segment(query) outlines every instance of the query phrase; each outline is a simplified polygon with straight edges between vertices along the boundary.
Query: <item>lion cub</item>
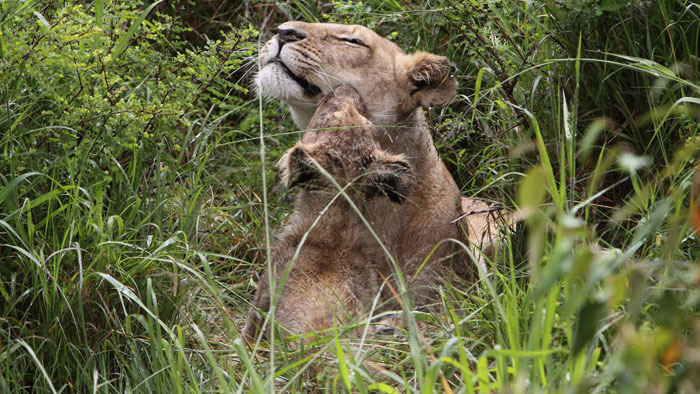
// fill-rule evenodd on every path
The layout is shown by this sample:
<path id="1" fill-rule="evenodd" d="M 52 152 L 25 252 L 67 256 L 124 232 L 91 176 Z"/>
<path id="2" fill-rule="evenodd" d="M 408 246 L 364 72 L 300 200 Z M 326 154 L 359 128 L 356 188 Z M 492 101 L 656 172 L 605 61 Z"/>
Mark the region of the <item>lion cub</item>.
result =
<path id="1" fill-rule="evenodd" d="M 316 331 L 332 326 L 334 321 L 344 323 L 367 312 L 382 286 L 382 279 L 376 271 L 387 259 L 379 244 L 345 197 L 339 194 L 340 186 L 364 215 L 373 216 L 368 210 L 368 201 L 385 198 L 394 203 L 402 203 L 415 181 L 413 169 L 402 155 L 391 155 L 381 150 L 375 139 L 375 128 L 367 118 L 368 113 L 364 103 L 355 89 L 348 86 L 340 86 L 328 94 L 320 103 L 302 140 L 284 154 L 279 163 L 283 181 L 287 187 L 300 187 L 293 214 L 282 230 L 272 250 L 275 283 L 280 285 L 286 275 L 274 318 L 284 327 L 293 333 Z M 261 278 L 248 319 L 242 333 L 246 340 L 252 341 L 263 320 L 258 310 L 266 312 L 270 309 L 269 273 L 265 272 Z"/>

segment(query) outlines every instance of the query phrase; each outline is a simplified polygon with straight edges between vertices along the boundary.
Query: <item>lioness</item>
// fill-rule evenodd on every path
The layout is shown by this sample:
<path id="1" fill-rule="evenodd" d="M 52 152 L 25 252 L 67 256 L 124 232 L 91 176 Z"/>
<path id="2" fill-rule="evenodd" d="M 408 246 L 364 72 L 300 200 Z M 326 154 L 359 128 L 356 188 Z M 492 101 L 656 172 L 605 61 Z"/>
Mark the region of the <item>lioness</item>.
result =
<path id="1" fill-rule="evenodd" d="M 351 86 L 340 86 L 330 93 L 321 101 L 309 127 L 320 130 L 306 132 L 300 142 L 286 152 L 279 163 L 283 183 L 288 187 L 301 187 L 295 202 L 295 209 L 272 250 L 276 284 L 285 283 L 277 307 L 276 318 L 281 325 L 294 333 L 317 331 L 331 326 L 334 320 L 343 323 L 366 312 L 381 289 L 382 279 L 377 271 L 387 258 L 376 240 L 346 199 L 337 193 L 341 186 L 367 219 L 377 220 L 385 211 L 368 211 L 369 201 L 389 199 L 388 204 L 402 203 L 414 182 L 413 170 L 403 155 L 391 155 L 381 150 L 375 140 L 376 130 L 366 117 L 368 113 L 359 95 Z M 244 338 L 250 342 L 254 337 L 262 320 L 257 310 L 270 311 L 269 273 L 264 273 L 259 284 L 248 319 L 243 331 Z M 319 167 L 332 177 L 336 184 L 320 172 Z"/>
<path id="2" fill-rule="evenodd" d="M 309 127 L 309 120 L 316 110 L 319 100 L 335 86 L 345 84 L 353 86 L 366 102 L 370 120 L 377 126 L 377 139 L 382 149 L 395 154 L 403 154 L 415 171 L 417 182 L 408 195 L 404 204 L 390 208 L 394 214 L 372 224 L 406 274 L 419 284 L 429 284 L 436 276 L 430 272 L 440 271 L 442 265 L 451 265 L 460 276 L 471 277 L 473 263 L 463 254 L 456 259 L 445 259 L 456 250 L 445 242 L 431 255 L 431 250 L 443 240 L 454 238 L 467 242 L 464 228 L 473 242 L 481 247 L 484 239 L 498 238 L 497 226 L 487 211 L 489 206 L 477 200 L 462 198 L 458 188 L 437 153 L 422 108 L 447 104 L 455 96 L 457 85 L 453 67 L 447 58 L 423 52 L 408 55 L 395 44 L 363 26 L 294 22 L 280 24 L 275 36 L 265 44 L 260 53 L 261 69 L 256 78 L 259 94 L 282 100 L 288 104 L 295 122 L 302 130 Z M 386 209 L 386 202 L 375 200 L 373 211 Z M 391 271 L 389 266 L 383 266 L 383 275 L 389 276 Z M 472 212 L 461 221 L 454 220 L 466 212 Z M 419 276 L 414 275 L 430 255 Z"/>

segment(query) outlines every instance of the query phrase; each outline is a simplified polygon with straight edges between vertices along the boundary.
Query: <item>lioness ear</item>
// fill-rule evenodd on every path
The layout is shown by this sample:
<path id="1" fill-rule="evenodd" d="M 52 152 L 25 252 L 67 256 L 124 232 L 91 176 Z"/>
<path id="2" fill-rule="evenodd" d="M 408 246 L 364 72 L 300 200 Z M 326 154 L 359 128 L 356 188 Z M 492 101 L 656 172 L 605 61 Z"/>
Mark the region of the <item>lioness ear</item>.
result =
<path id="1" fill-rule="evenodd" d="M 399 204 L 404 202 L 413 186 L 415 179 L 413 168 L 401 155 L 396 156 L 387 156 L 371 164 L 368 169 L 367 182 L 367 186 L 365 193 L 368 198 L 378 195 L 386 195 L 391 201 Z"/>
<path id="2" fill-rule="evenodd" d="M 409 79 L 414 86 L 411 96 L 418 106 L 426 107 L 439 106 L 447 104 L 454 98 L 458 84 L 454 74 L 456 70 L 455 66 L 444 56 L 439 56 L 423 52 L 418 52 L 410 56 L 411 65 L 409 73 Z"/>
<path id="3" fill-rule="evenodd" d="M 309 155 L 306 148 L 299 142 L 297 145 L 286 151 L 278 163 L 281 173 L 281 178 L 283 183 L 287 188 L 291 188 L 297 185 L 302 185 L 307 183 L 316 177 L 316 171 L 312 164 L 308 161 Z"/>

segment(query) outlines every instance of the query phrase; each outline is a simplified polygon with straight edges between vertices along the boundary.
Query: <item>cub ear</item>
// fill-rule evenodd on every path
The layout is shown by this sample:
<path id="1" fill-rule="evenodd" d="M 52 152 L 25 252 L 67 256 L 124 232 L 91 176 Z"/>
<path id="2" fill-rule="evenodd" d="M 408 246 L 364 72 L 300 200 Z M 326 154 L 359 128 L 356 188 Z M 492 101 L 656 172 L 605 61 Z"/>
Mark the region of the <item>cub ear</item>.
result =
<path id="1" fill-rule="evenodd" d="M 428 107 L 444 105 L 448 103 L 454 98 L 458 84 L 455 77 L 456 67 L 445 57 L 422 52 L 418 52 L 410 56 L 409 79 L 414 85 L 411 95 L 417 106 Z"/>
<path id="2" fill-rule="evenodd" d="M 286 151 L 276 166 L 280 169 L 282 181 L 286 188 L 291 188 L 297 185 L 302 185 L 307 184 L 317 176 L 316 170 L 309 161 L 310 156 L 306 147 L 298 142 L 295 146 Z"/>
<path id="3" fill-rule="evenodd" d="M 415 181 L 415 175 L 412 167 L 401 155 L 395 156 L 385 156 L 371 164 L 368 169 L 367 180 L 367 186 L 365 192 L 367 199 L 379 195 L 385 195 L 393 202 L 400 204 L 404 202 L 413 186 Z"/>

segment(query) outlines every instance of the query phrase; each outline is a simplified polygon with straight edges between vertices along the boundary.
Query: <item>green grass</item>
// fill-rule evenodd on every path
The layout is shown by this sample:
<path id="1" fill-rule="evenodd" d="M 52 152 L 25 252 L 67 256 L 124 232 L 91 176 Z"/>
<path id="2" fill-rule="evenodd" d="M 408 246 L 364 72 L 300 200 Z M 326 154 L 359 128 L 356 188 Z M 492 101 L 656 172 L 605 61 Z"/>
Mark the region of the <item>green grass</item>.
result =
<path id="1" fill-rule="evenodd" d="M 688 0 L 625 3 L 613 1 L 531 2 L 509 1 L 482 3 L 373 1 L 330 5 L 304 0 L 274 4 L 244 1 L 229 14 L 217 2 L 156 4 L 0 2 L 0 351 L 0 392 L 182 392 L 241 391 L 466 392 L 697 392 L 700 388 L 699 242 L 694 229 L 700 226 L 698 162 L 700 105 L 700 7 Z M 349 335 L 354 326 L 338 327 L 308 344 L 279 335 L 248 348 L 239 336 L 255 286 L 268 260 L 268 244 L 290 210 L 290 193 L 278 186 L 273 164 L 298 136 L 282 104 L 258 101 L 247 89 L 258 41 L 269 37 L 271 28 L 288 19 L 349 22 L 367 25 L 407 49 L 446 54 L 459 68 L 460 91 L 452 106 L 430 110 L 436 145 L 464 194 L 491 199 L 528 215 L 475 283 L 446 280 L 431 311 L 405 310 L 412 324 L 391 337 Z M 247 24 L 263 29 L 259 39 Z"/>

